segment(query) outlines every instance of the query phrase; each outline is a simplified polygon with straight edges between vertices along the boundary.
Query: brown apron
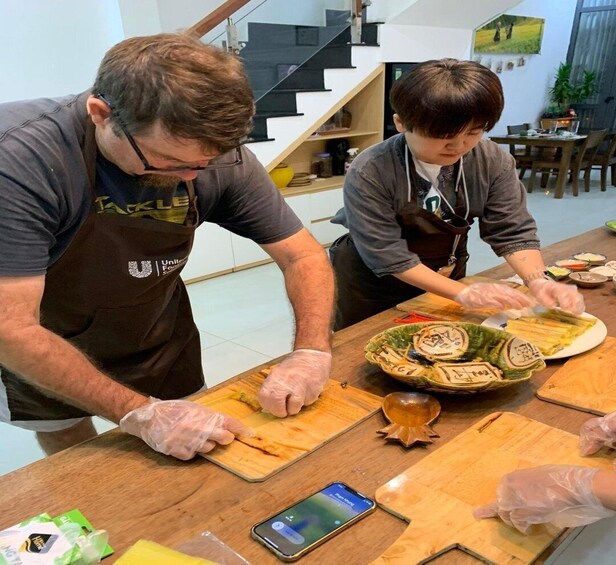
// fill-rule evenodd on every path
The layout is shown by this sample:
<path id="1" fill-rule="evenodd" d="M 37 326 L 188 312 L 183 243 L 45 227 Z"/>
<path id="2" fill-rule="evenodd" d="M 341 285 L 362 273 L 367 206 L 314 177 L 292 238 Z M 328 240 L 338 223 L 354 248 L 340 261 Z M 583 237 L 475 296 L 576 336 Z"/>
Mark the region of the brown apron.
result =
<path id="1" fill-rule="evenodd" d="M 189 208 L 184 225 L 145 218 L 135 218 L 95 212 L 96 147 L 93 124 L 87 119 L 84 153 L 92 195 L 92 208 L 86 220 L 64 254 L 47 272 L 41 307 L 41 325 L 64 338 L 85 353 L 102 372 L 140 392 L 163 399 L 180 398 L 196 391 L 204 384 L 201 362 L 199 333 L 193 321 L 188 295 L 179 275 L 191 249 L 198 218 L 194 188 L 191 182 L 186 182 L 189 199 Z M 87 416 L 87 412 L 50 397 L 21 378 L 3 369 L 2 374 L 12 421 L 45 420 L 59 420 Z"/>
<path id="2" fill-rule="evenodd" d="M 330 256 L 335 271 L 338 291 L 334 330 L 339 330 L 356 323 L 425 292 L 390 275 L 378 277 L 364 264 L 349 234 L 344 234 L 330 248 Z M 449 265 L 456 237 L 459 237 L 454 253 L 456 261 L 449 278 L 458 279 L 464 277 L 468 258 L 467 243 L 470 224 L 464 217 L 468 205 L 460 190 L 450 223 L 417 205 L 415 171 L 411 158 L 408 180 L 411 186 L 409 201 L 396 214 L 396 220 L 401 229 L 401 237 L 406 240 L 408 249 L 418 255 L 424 265 L 436 271 Z"/>

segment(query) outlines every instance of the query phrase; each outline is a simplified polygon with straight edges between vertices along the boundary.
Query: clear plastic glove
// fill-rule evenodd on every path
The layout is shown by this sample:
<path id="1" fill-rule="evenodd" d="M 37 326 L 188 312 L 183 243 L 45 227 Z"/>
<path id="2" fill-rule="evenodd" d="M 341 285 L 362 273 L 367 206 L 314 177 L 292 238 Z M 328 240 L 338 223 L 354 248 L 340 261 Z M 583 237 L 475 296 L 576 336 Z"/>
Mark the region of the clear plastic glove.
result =
<path id="1" fill-rule="evenodd" d="M 561 465 L 547 465 L 515 471 L 503 477 L 497 489 L 497 499 L 494 503 L 476 508 L 473 513 L 476 519 L 498 517 L 524 534 L 535 524 L 550 523 L 560 528 L 581 526 L 589 524 L 606 517 L 616 515 L 616 511 L 610 510 L 602 505 L 593 492 L 592 479 L 599 469 L 579 466 Z"/>
<path id="2" fill-rule="evenodd" d="M 472 309 L 483 309 L 487 308 L 503 310 L 508 309 L 522 309 L 534 305 L 535 301 L 527 295 L 504 284 L 492 283 L 475 283 L 468 286 L 457 295 L 454 300 L 464 307 Z"/>
<path id="3" fill-rule="evenodd" d="M 528 287 L 531 294 L 537 301 L 541 305 L 547 308 L 559 307 L 563 310 L 578 315 L 584 312 L 585 306 L 583 297 L 575 286 L 561 283 L 551 280 L 541 278 L 533 280 L 528 283 Z"/>
<path id="4" fill-rule="evenodd" d="M 595 453 L 605 446 L 616 450 L 616 412 L 604 416 L 590 419 L 583 424 L 580 430 L 579 448 L 581 456 L 587 456 Z"/>
<path id="5" fill-rule="evenodd" d="M 250 437 L 254 436 L 254 432 L 236 419 L 217 412 L 193 402 L 184 400 L 171 400 L 163 401 L 151 398 L 151 403 L 140 407 L 130 412 L 123 417 L 119 424 L 122 431 L 140 438 L 156 451 L 183 460 L 189 460 L 199 453 L 204 453 L 213 449 L 217 444 L 224 445 L 231 443 L 236 436 Z"/>
<path id="6" fill-rule="evenodd" d="M 275 416 L 280 417 L 297 414 L 302 408 L 315 402 L 329 378 L 331 368 L 332 354 L 316 350 L 298 349 L 293 352 L 270 372 L 258 394 L 258 399 L 264 411 L 269 412 Z"/>

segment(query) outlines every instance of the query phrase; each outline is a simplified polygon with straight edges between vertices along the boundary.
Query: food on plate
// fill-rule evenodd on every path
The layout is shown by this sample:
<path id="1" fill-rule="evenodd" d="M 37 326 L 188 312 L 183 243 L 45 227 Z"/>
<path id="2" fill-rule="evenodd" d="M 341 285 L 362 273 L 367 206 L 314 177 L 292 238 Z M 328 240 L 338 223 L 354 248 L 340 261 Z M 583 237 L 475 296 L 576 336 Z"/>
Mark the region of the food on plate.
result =
<path id="1" fill-rule="evenodd" d="M 577 253 L 573 255 L 574 259 L 582 260 L 583 261 L 587 261 L 591 264 L 595 265 L 602 264 L 606 261 L 607 257 L 602 254 L 593 253 L 589 252 L 580 252 L 582 253 Z"/>
<path id="2" fill-rule="evenodd" d="M 605 226 L 614 231 L 616 231 L 616 220 L 610 220 L 605 223 Z"/>
<path id="3" fill-rule="evenodd" d="M 545 364 L 538 349 L 530 343 L 501 330 L 462 322 L 424 322 L 391 328 L 373 337 L 365 347 L 366 358 L 372 363 L 378 365 L 383 371 L 399 380 L 417 387 L 441 392 L 470 392 L 501 387 L 530 378 L 533 371 L 544 368 Z"/>
<path id="4" fill-rule="evenodd" d="M 556 261 L 555 265 L 559 267 L 563 267 L 567 268 L 571 270 L 582 270 L 588 267 L 589 263 L 590 262 L 582 260 L 576 259 L 565 259 L 563 260 Z"/>
<path id="5" fill-rule="evenodd" d="M 566 347 L 595 324 L 596 318 L 586 318 L 557 310 L 548 310 L 533 316 L 525 316 L 508 320 L 505 327 L 506 331 L 523 339 L 535 345 L 543 355 L 549 356 Z"/>
<path id="6" fill-rule="evenodd" d="M 589 269 L 589 272 L 598 274 L 603 275 L 610 278 L 616 275 L 616 268 L 611 267 L 606 264 L 605 266 L 601 266 L 593 267 Z"/>
<path id="7" fill-rule="evenodd" d="M 554 266 L 550 266 L 546 268 L 547 273 L 554 279 L 559 280 L 567 276 L 571 273 L 570 269 L 564 267 Z"/>
<path id="8" fill-rule="evenodd" d="M 576 284 L 581 287 L 592 288 L 600 285 L 607 281 L 608 277 L 600 274 L 589 272 L 577 272 L 569 274 L 569 278 Z"/>

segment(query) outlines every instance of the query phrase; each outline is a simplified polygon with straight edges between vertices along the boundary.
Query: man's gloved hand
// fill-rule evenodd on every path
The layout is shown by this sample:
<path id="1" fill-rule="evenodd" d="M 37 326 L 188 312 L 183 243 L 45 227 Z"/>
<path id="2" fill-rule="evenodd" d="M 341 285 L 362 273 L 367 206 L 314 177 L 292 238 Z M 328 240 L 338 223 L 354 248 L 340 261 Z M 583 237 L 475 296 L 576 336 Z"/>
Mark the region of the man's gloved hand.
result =
<path id="1" fill-rule="evenodd" d="M 551 280 L 541 278 L 532 280 L 527 283 L 530 293 L 537 301 L 541 305 L 547 308 L 559 307 L 563 310 L 578 315 L 584 312 L 585 306 L 583 297 L 575 286 L 561 283 Z"/>
<path id="2" fill-rule="evenodd" d="M 217 412 L 193 402 L 184 400 L 171 400 L 163 401 L 152 398 L 150 403 L 133 410 L 125 415 L 120 422 L 120 430 L 140 438 L 156 451 L 184 460 L 189 460 L 199 453 L 204 453 L 213 449 L 217 444 L 224 445 L 231 443 L 235 436 L 254 437 L 254 432 L 236 419 Z"/>
<path id="3" fill-rule="evenodd" d="M 323 389 L 330 376 L 332 357 L 331 353 L 316 350 L 304 349 L 299 349 L 294 351 L 276 367 L 271 372 L 262 386 L 258 394 L 258 400 L 264 410 L 278 417 L 284 417 L 298 413 L 302 407 L 314 403 Z"/>
<path id="4" fill-rule="evenodd" d="M 600 469 L 580 466 L 560 465 L 547 465 L 515 471 L 503 477 L 497 489 L 497 499 L 494 503 L 475 509 L 473 515 L 479 519 L 497 517 L 525 534 L 533 524 L 551 523 L 560 528 L 587 525 L 605 517 L 614 516 L 616 512 L 603 506 L 592 491 L 592 479 Z"/>
<path id="5" fill-rule="evenodd" d="M 594 454 L 603 447 L 616 448 L 616 411 L 605 416 L 593 418 L 585 422 L 582 426 L 580 430 L 579 449 L 582 456 L 586 456 Z"/>
<path id="6" fill-rule="evenodd" d="M 521 309 L 535 305 L 535 300 L 517 290 L 516 290 L 505 284 L 491 283 L 475 283 L 468 286 L 453 299 L 465 308 L 486 309 L 486 308 L 503 310 L 508 309 Z"/>

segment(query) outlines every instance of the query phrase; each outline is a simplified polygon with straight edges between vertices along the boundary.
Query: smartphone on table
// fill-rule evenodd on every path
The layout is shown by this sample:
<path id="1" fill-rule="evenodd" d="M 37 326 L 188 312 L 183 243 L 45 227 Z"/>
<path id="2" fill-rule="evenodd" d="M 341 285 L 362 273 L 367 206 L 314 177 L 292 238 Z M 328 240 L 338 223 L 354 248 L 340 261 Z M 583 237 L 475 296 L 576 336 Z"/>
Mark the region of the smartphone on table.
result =
<path id="1" fill-rule="evenodd" d="M 283 561 L 294 561 L 375 510 L 376 505 L 374 501 L 341 482 L 333 482 L 317 492 L 280 512 L 253 526 L 251 530 L 252 537 L 265 546 Z"/>

